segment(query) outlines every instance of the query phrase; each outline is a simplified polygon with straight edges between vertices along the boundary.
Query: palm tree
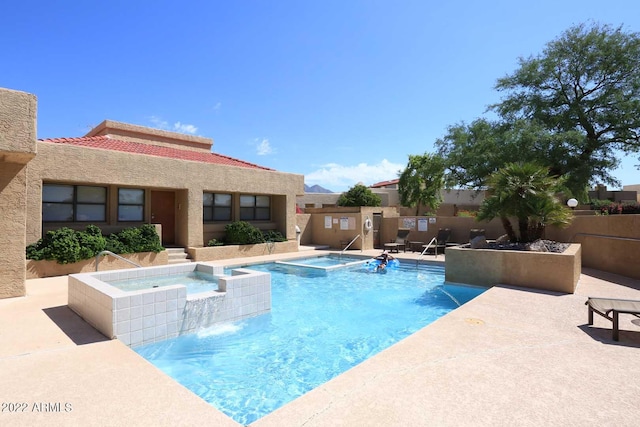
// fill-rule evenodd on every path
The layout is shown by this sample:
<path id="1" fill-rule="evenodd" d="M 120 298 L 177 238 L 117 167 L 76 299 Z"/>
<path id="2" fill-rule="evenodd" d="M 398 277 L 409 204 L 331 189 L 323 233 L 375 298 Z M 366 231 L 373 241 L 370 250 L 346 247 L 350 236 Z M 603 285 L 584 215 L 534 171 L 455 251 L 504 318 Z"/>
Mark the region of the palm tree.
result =
<path id="1" fill-rule="evenodd" d="M 495 218 L 500 218 L 510 240 L 514 242 L 530 242 L 542 238 L 546 225 L 567 226 L 572 218 L 572 212 L 560 202 L 556 195 L 562 188 L 563 180 L 549 176 L 548 168 L 542 167 L 534 163 L 509 163 L 488 178 L 488 191 L 490 195 L 483 201 L 476 220 L 491 220 Z M 510 220 L 514 216 L 518 224 L 518 234 L 514 229 Z"/>

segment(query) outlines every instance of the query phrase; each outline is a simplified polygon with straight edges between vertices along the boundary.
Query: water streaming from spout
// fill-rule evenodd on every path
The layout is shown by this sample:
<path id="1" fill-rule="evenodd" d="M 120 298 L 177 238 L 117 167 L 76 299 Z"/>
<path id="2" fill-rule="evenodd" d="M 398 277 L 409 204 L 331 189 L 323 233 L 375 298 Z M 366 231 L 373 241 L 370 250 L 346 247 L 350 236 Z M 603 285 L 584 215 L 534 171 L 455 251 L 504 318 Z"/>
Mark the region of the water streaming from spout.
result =
<path id="1" fill-rule="evenodd" d="M 439 285 L 434 288 L 436 288 L 449 297 L 457 306 L 461 306 L 461 303 L 452 295 L 444 289 L 444 286 L 440 285 Z"/>
<path id="2" fill-rule="evenodd" d="M 180 334 L 192 332 L 201 328 L 207 327 L 219 320 L 220 308 L 224 299 L 224 295 L 209 295 L 199 298 L 188 299 L 185 306 Z"/>

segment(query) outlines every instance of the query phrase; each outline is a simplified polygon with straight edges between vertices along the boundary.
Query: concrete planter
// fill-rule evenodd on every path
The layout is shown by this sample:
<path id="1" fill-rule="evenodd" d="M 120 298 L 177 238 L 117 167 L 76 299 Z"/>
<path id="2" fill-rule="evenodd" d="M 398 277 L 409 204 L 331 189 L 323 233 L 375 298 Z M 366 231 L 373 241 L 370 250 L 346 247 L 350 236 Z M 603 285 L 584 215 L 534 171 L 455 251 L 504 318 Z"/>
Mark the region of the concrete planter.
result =
<path id="1" fill-rule="evenodd" d="M 474 249 L 458 247 L 446 248 L 446 263 L 445 280 L 451 282 L 472 284 L 484 286 L 503 284 L 568 293 L 574 293 L 581 271 L 581 244 L 572 244 L 562 253 L 536 252 L 486 249 Z"/>
<path id="2" fill-rule="evenodd" d="M 192 260 L 198 262 L 214 261 L 216 260 L 258 256 L 282 253 L 294 252 L 298 252 L 298 243 L 294 240 L 285 242 L 265 243 L 249 245 L 229 245 L 206 247 L 189 247 L 187 251 Z"/>
<path id="3" fill-rule="evenodd" d="M 95 272 L 95 257 L 91 259 L 69 264 L 59 264 L 55 261 L 41 260 L 42 261 L 27 260 L 26 267 L 26 279 L 51 277 L 79 273 Z M 149 266 L 166 265 L 168 262 L 168 256 L 167 251 L 162 251 L 158 253 L 150 252 L 146 252 L 131 254 L 122 254 L 120 256 L 144 267 Z M 104 256 L 100 258 L 99 267 L 100 272 L 101 271 L 134 268 L 134 266 L 128 263 L 111 256 Z"/>

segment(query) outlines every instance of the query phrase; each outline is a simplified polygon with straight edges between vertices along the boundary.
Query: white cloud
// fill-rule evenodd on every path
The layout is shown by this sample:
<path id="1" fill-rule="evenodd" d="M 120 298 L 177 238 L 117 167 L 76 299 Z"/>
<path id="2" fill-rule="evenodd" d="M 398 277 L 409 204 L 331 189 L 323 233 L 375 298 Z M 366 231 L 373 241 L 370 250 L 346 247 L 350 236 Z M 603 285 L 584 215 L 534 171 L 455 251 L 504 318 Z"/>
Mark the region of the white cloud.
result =
<path id="1" fill-rule="evenodd" d="M 164 130 L 182 133 L 192 134 L 196 134 L 198 129 L 196 126 L 189 124 L 184 124 L 178 121 L 171 126 L 168 122 L 156 116 L 152 116 L 148 119 L 154 126 L 159 129 Z"/>
<path id="2" fill-rule="evenodd" d="M 197 132 L 197 127 L 193 125 L 189 124 L 183 124 L 180 122 L 176 122 L 173 127 L 173 130 L 177 132 L 185 133 L 190 134 L 196 134 Z"/>
<path id="3" fill-rule="evenodd" d="M 406 165 L 393 163 L 383 159 L 380 163 L 371 165 L 364 163 L 351 166 L 347 166 L 334 163 L 327 164 L 322 166 L 317 170 L 305 175 L 305 183 L 308 185 L 318 185 L 336 192 L 342 192 L 347 190 L 360 182 L 368 186 L 381 181 L 391 180 L 398 178 L 399 171 L 403 170 Z"/>
<path id="4" fill-rule="evenodd" d="M 261 140 L 258 138 L 255 139 L 256 145 L 256 153 L 261 156 L 270 154 L 274 152 L 274 151 L 270 144 L 269 140 L 265 138 Z"/>
<path id="5" fill-rule="evenodd" d="M 168 122 L 165 121 L 156 116 L 151 116 L 149 119 L 152 124 L 159 129 L 168 130 L 169 126 Z"/>
<path id="6" fill-rule="evenodd" d="M 220 110 L 222 105 L 221 102 L 217 102 L 214 106 L 213 108 L 216 112 Z"/>

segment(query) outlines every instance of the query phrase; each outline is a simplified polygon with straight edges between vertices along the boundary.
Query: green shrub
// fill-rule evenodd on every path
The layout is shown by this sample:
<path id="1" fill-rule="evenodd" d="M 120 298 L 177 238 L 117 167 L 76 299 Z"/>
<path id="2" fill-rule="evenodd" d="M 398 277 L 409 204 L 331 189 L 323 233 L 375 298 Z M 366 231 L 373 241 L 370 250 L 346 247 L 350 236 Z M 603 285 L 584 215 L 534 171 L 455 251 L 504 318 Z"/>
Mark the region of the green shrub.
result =
<path id="1" fill-rule="evenodd" d="M 122 254 L 144 252 L 159 252 L 164 250 L 160 243 L 155 227 L 149 224 L 146 224 L 139 227 L 128 228 L 116 233 L 110 235 L 107 241 L 107 249 L 113 252 Z"/>
<path id="2" fill-rule="evenodd" d="M 124 229 L 117 233 L 111 235 L 110 239 L 114 241 L 118 241 L 120 244 L 119 248 L 122 254 L 131 253 L 135 253 L 134 246 L 137 246 L 137 241 L 141 238 L 139 230 L 132 228 L 127 228 L 129 229 Z"/>
<path id="3" fill-rule="evenodd" d="M 270 230 L 263 233 L 263 237 L 265 241 L 270 242 L 283 242 L 287 240 L 279 231 L 271 230 Z"/>
<path id="4" fill-rule="evenodd" d="M 116 234 L 112 234 L 106 238 L 106 245 L 105 249 L 114 253 L 118 254 L 122 254 L 127 253 L 127 247 L 121 242 Z"/>
<path id="5" fill-rule="evenodd" d="M 96 225 L 88 225 L 84 232 L 76 232 L 76 236 L 80 247 L 79 259 L 88 259 L 94 257 L 106 248 L 106 240 L 101 231 Z"/>
<path id="6" fill-rule="evenodd" d="M 160 244 L 160 240 L 153 225 L 146 225 L 136 228 L 129 228 L 105 238 L 99 228 L 94 225 L 88 225 L 84 231 L 76 231 L 66 227 L 46 232 L 44 237 L 34 244 L 27 246 L 26 251 L 26 259 L 39 260 L 54 260 L 61 264 L 71 263 L 92 258 L 105 249 L 118 254 L 142 252 L 159 252 L 165 249 Z"/>
<path id="7" fill-rule="evenodd" d="M 207 246 L 220 246 L 224 245 L 224 242 L 218 240 L 214 238 L 210 240 L 209 240 L 207 244 Z"/>
<path id="8" fill-rule="evenodd" d="M 261 231 L 249 223 L 244 221 L 236 221 L 225 226 L 225 231 L 226 235 L 225 240 L 228 244 L 240 244 L 238 245 L 249 244 L 264 243 L 265 241 Z"/>
<path id="9" fill-rule="evenodd" d="M 44 244 L 44 239 L 39 239 L 36 243 L 28 245 L 26 248 L 26 259 L 39 260 L 47 259 L 48 251 L 47 247 Z"/>
<path id="10" fill-rule="evenodd" d="M 75 231 L 66 227 L 55 230 L 51 230 L 46 233 L 44 238 L 40 239 L 38 242 L 27 247 L 27 258 L 38 260 L 56 260 L 59 264 L 64 264 L 76 262 L 80 259 L 80 245 Z"/>

